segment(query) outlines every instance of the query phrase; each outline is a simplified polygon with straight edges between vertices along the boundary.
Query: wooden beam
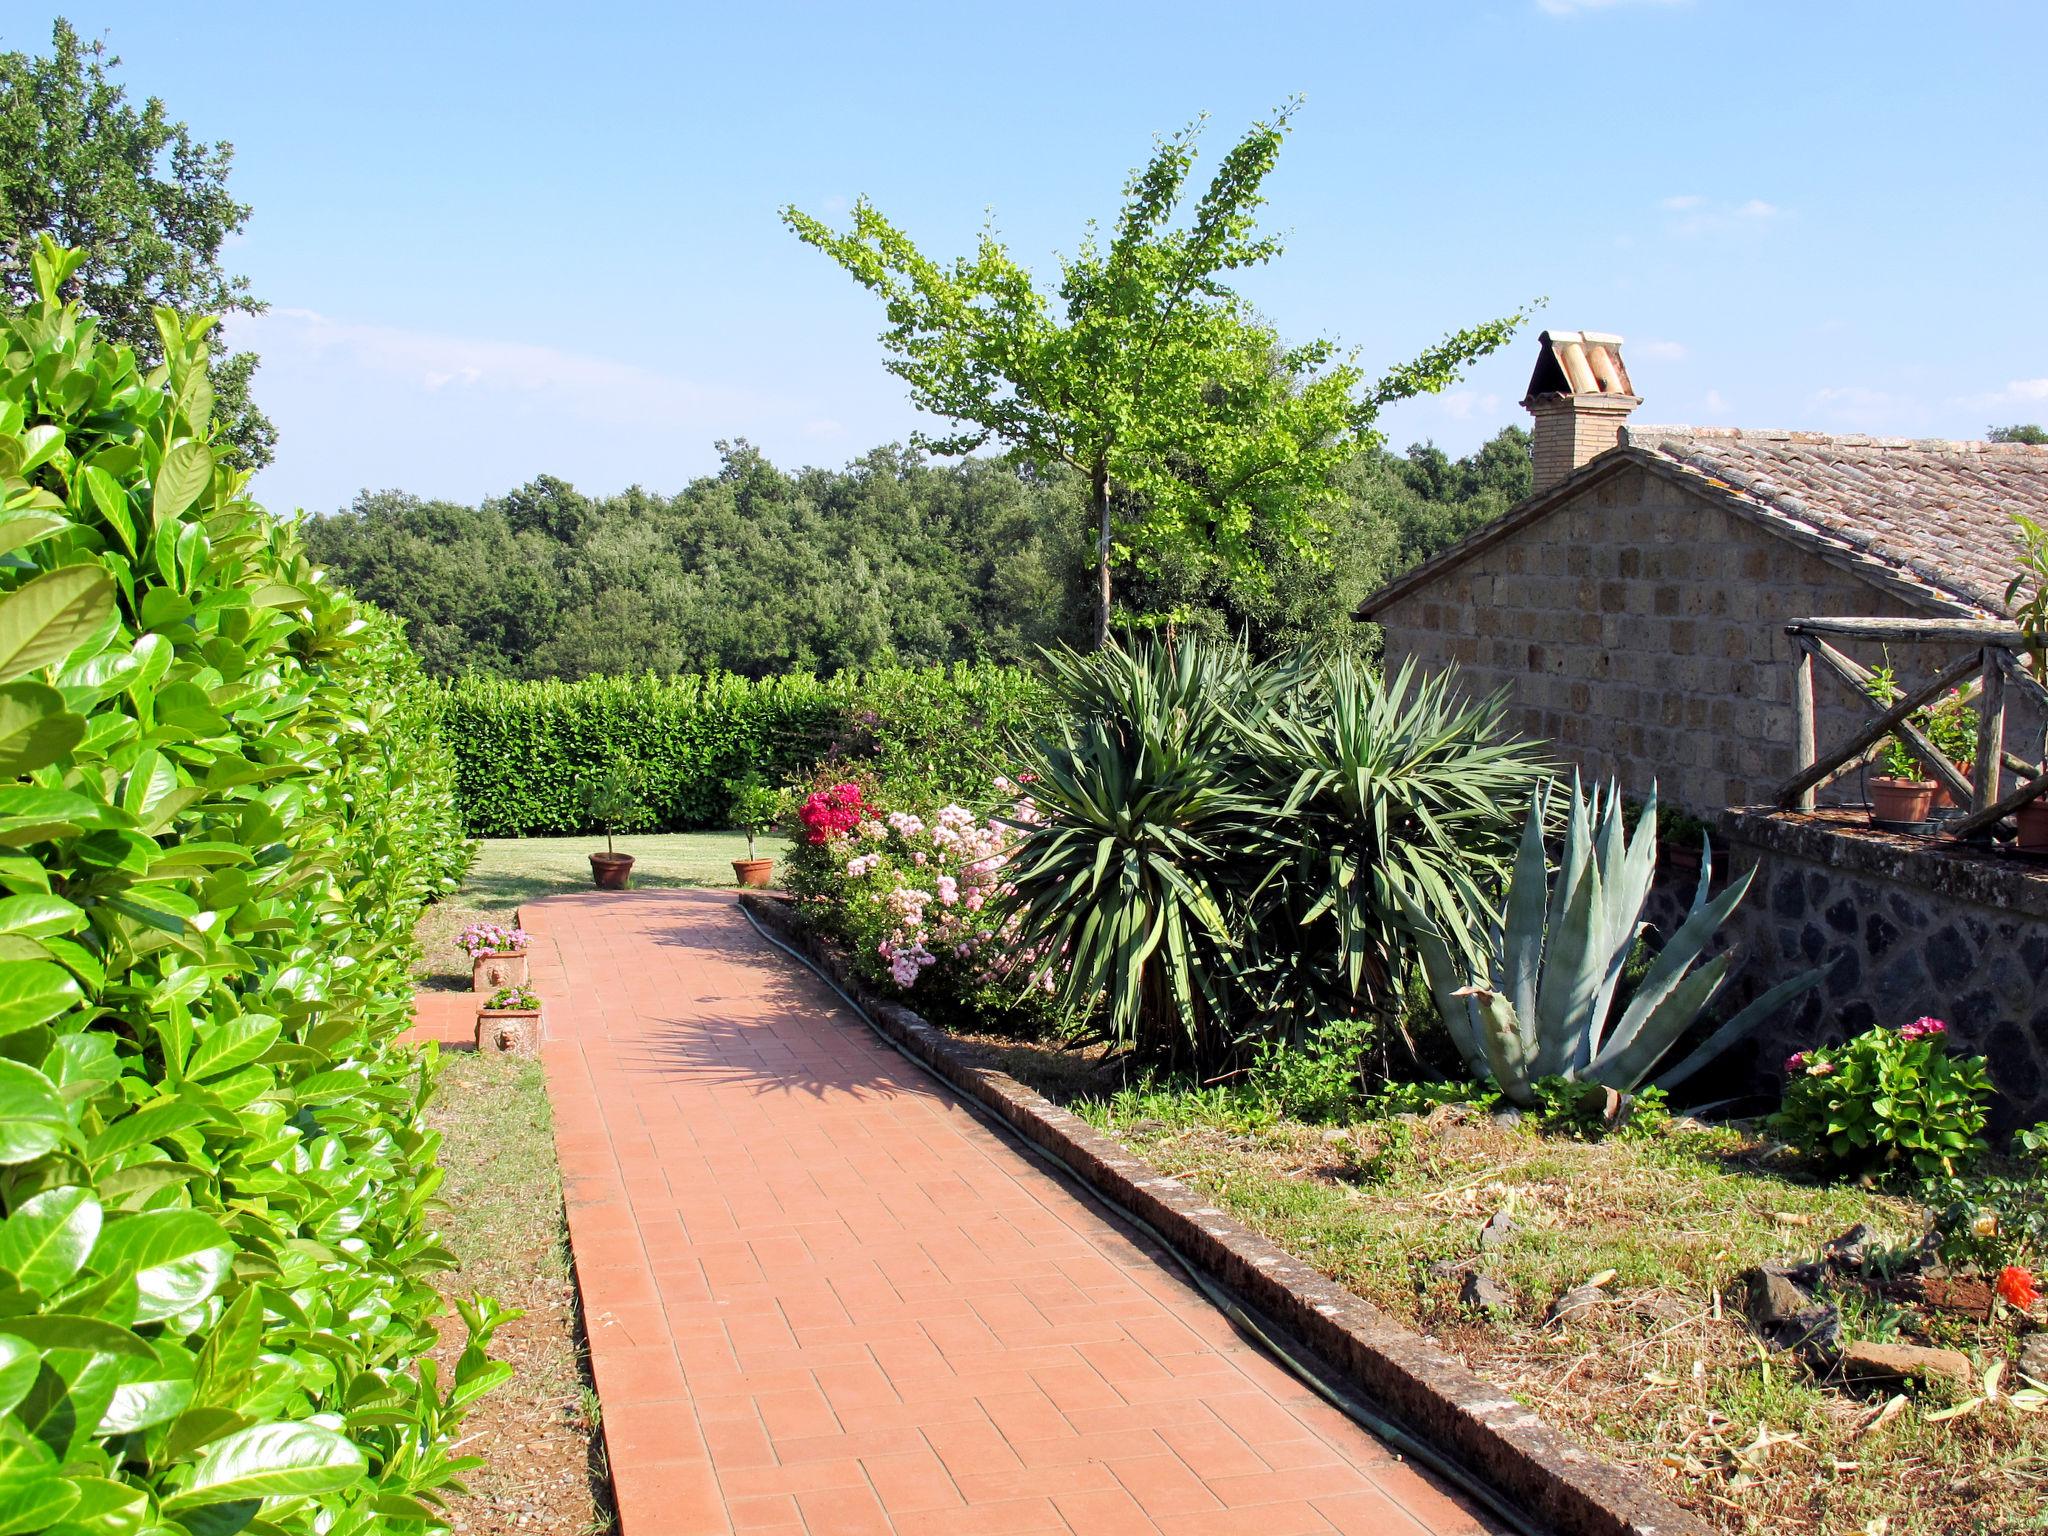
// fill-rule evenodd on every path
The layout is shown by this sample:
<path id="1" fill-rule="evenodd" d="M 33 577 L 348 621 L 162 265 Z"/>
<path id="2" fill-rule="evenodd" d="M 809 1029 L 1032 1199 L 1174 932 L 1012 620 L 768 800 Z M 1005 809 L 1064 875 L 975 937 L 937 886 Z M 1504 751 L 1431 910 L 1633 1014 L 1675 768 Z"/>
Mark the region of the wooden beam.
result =
<path id="1" fill-rule="evenodd" d="M 2048 773 L 2043 773 L 2023 783 L 1996 803 L 1976 811 L 1953 824 L 1949 831 L 1954 838 L 1961 839 L 1988 833 L 2002 819 L 2048 791 Z"/>
<path id="2" fill-rule="evenodd" d="M 1999 797 L 2004 750 L 2005 715 L 2004 674 L 1998 663 L 1999 648 L 1987 646 L 1982 650 L 1978 712 L 1973 809 L 1981 811 L 1996 803 Z"/>
<path id="3" fill-rule="evenodd" d="M 1814 654 L 1813 643 L 1807 636 L 1794 636 L 1799 653 L 1795 666 L 1795 747 L 1798 771 L 1803 774 L 1811 771 L 1817 763 L 1817 727 L 1813 669 Z M 1803 811 L 1815 810 L 1817 802 L 1816 785 L 1810 784 L 1796 795 L 1794 808 Z"/>
<path id="4" fill-rule="evenodd" d="M 2007 623 L 1970 619 L 1895 619 L 1818 617 L 1795 620 L 1786 626 L 1787 634 L 1826 636 L 1894 643 L 1948 642 L 2021 648 L 2029 644 L 2025 630 Z"/>
<path id="5" fill-rule="evenodd" d="M 2035 679 L 2023 661 L 2009 648 L 1999 648 L 1997 655 L 1999 666 L 2009 685 L 2015 688 L 2038 709 L 2048 713 L 2048 689 Z"/>
<path id="6" fill-rule="evenodd" d="M 1792 807 L 1807 790 L 1832 778 L 1839 766 L 1889 735 L 1899 734 L 1958 803 L 1966 803 L 1972 798 L 1972 787 L 1909 719 L 1912 714 L 1981 665 L 1981 650 L 1962 657 L 1934 678 L 1881 713 L 1845 743 L 1788 780 L 1779 788 L 1778 803 Z M 1855 688 L 1874 709 L 1864 690 L 1871 676 L 1868 670 L 1816 638 L 1814 655 Z"/>

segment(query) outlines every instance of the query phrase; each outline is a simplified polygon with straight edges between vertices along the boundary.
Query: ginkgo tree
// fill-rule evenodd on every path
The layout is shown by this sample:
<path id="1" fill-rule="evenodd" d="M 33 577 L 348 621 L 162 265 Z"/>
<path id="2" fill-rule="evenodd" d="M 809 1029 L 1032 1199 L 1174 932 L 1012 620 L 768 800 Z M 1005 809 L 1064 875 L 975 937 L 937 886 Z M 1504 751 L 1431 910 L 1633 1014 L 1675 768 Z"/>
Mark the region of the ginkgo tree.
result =
<path id="1" fill-rule="evenodd" d="M 1455 333 L 1371 383 L 1354 357 L 1326 338 L 1291 345 L 1228 284 L 1231 274 L 1275 259 L 1282 244 L 1256 228 L 1256 214 L 1297 102 L 1252 127 L 1223 158 L 1207 188 L 1187 206 L 1202 120 L 1159 140 L 1150 161 L 1127 181 L 1124 204 L 1105 243 L 1092 224 L 1077 253 L 1061 260 L 1058 287 L 1048 294 L 988 228 L 972 257 L 936 262 L 864 197 L 843 233 L 790 206 L 783 221 L 885 301 L 887 367 L 908 384 L 914 405 L 955 424 L 945 435 L 918 434 L 919 446 L 950 455 L 997 445 L 1033 463 L 1070 465 L 1087 479 L 1094 554 L 1095 643 L 1106 643 L 1115 613 L 1114 573 L 1123 566 L 1152 571 L 1166 555 L 1219 565 L 1234 579 L 1259 584 L 1265 573 L 1251 535 L 1256 525 L 1283 546 L 1313 555 L 1324 509 L 1341 496 L 1337 474 L 1354 455 L 1383 442 L 1373 423 L 1387 403 L 1446 388 L 1469 363 L 1505 343 L 1525 317 L 1520 311 Z"/>

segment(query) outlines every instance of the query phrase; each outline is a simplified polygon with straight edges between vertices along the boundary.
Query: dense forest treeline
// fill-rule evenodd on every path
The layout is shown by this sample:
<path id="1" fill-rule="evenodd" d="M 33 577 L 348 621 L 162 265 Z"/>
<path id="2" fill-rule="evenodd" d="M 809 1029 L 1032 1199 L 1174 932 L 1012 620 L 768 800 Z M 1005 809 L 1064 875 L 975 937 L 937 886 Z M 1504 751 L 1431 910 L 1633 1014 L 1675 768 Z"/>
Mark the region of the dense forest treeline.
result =
<path id="1" fill-rule="evenodd" d="M 404 618 L 427 669 L 442 676 L 471 671 L 525 678 L 728 670 L 745 675 L 1028 658 L 1042 645 L 1088 639 L 1089 563 L 1085 488 L 1072 475 L 1046 475 L 987 458 L 938 461 L 897 446 L 878 449 L 840 470 L 781 471 L 747 443 L 721 444 L 722 468 L 668 497 L 636 488 L 595 499 L 548 475 L 475 507 L 394 492 L 363 493 L 347 511 L 307 520 L 309 548 L 353 592 Z M 1122 622 L 1248 635 L 1258 651 L 1347 632 L 1351 608 L 1375 586 L 1503 511 L 1529 491 L 1528 434 L 1508 427 L 1471 456 L 1454 460 L 1431 445 L 1359 456 L 1344 473 L 1345 495 L 1313 560 L 1278 547 L 1261 551 L 1269 578 L 1259 585 L 1233 584 L 1212 570 L 1170 568 L 1119 577 Z"/>

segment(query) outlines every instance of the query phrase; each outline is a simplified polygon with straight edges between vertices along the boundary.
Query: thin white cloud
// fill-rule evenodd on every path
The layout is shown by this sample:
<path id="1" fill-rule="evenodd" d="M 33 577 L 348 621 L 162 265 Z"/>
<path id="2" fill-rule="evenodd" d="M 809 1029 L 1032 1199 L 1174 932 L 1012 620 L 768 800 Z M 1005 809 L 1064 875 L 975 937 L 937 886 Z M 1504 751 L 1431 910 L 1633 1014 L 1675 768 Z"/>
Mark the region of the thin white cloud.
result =
<path id="1" fill-rule="evenodd" d="M 1490 420 L 1500 415 L 1504 409 L 1503 399 L 1499 394 L 1468 389 L 1450 389 L 1434 395 L 1423 397 L 1417 402 L 1430 406 L 1439 414 L 1455 421 Z"/>
<path id="2" fill-rule="evenodd" d="M 1666 214 L 1665 228 L 1668 233 L 1678 238 L 1692 238 L 1761 228 L 1782 217 L 1785 211 L 1778 205 L 1761 198 L 1722 201 L 1695 194 L 1684 194 L 1662 198 L 1657 206 Z"/>
<path id="3" fill-rule="evenodd" d="M 1689 356 L 1689 350 L 1684 344 L 1670 340 L 1650 339 L 1631 345 L 1625 345 L 1625 350 L 1639 356 L 1661 361 L 1682 361 Z"/>
<path id="4" fill-rule="evenodd" d="M 1725 415 L 1728 410 L 1727 402 L 1721 393 L 1716 389 L 1709 389 L 1704 398 L 1704 403 L 1708 412 L 1717 415 Z"/>
<path id="5" fill-rule="evenodd" d="M 1954 403 L 1978 407 L 2029 406 L 2048 403 L 2048 378 L 2010 380 L 2001 390 L 1960 399 Z"/>
<path id="6" fill-rule="evenodd" d="M 756 407 L 769 403 L 747 392 L 703 386 L 688 379 L 617 360 L 532 343 L 413 330 L 395 326 L 339 320 L 305 308 L 275 308 L 261 315 L 236 319 L 234 340 L 265 355 L 267 367 L 293 359 L 316 365 L 346 364 L 435 396 L 458 392 L 523 397 L 578 417 L 648 424 L 696 422 L 710 409 Z"/>
<path id="7" fill-rule="evenodd" d="M 1623 6 L 1643 4 L 1666 5 L 1683 4 L 1686 0 L 1536 0 L 1537 9 L 1548 15 L 1560 17 L 1619 8 Z"/>

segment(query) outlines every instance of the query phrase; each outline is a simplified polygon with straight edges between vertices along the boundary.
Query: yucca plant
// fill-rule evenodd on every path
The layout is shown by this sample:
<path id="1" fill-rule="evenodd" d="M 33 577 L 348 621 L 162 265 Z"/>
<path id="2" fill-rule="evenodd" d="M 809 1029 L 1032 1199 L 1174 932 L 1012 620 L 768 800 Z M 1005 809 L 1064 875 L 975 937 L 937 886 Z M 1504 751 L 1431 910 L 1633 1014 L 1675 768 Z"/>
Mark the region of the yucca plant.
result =
<path id="1" fill-rule="evenodd" d="M 1291 1032 L 1320 1027 L 1335 1017 L 1392 1012 L 1410 953 L 1403 906 L 1424 911 L 1455 953 L 1478 954 L 1475 920 L 1483 919 L 1515 853 L 1515 825 L 1550 768 L 1536 746 L 1507 734 L 1505 693 L 1474 701 L 1459 692 L 1455 671 L 1420 677 L 1410 661 L 1389 682 L 1347 654 L 1311 657 L 1275 669 L 1262 711 L 1241 721 L 1244 743 L 1294 851 L 1277 886 L 1283 911 L 1267 926 L 1268 950 L 1295 961 L 1273 992 L 1275 1004 L 1292 1007 Z"/>
<path id="2" fill-rule="evenodd" d="M 1552 879 L 1545 850 L 1545 796 L 1532 801 L 1503 904 L 1490 925 L 1482 970 L 1467 963 L 1454 940 L 1417 902 L 1403 895 L 1401 901 L 1447 1030 L 1475 1075 L 1492 1078 L 1512 1103 L 1534 1105 L 1536 1083 L 1547 1076 L 1600 1084 L 1626 1094 L 1638 1088 L 1705 1012 L 1728 979 L 1732 950 L 1699 964 L 1705 946 L 1747 892 L 1753 870 L 1710 899 L 1711 848 L 1704 850 L 1698 887 L 1688 915 L 1645 972 L 1618 1020 L 1608 1021 L 1625 966 L 1642 931 L 1641 912 L 1654 876 L 1656 798 L 1654 789 L 1631 839 L 1623 824 L 1618 784 L 1583 795 L 1575 779 L 1565 819 L 1561 863 Z M 1815 969 L 1773 987 L 1722 1025 L 1700 1046 L 1658 1078 L 1659 1087 L 1674 1088 L 1822 978 Z"/>
<path id="3" fill-rule="evenodd" d="M 1281 857 L 1268 808 L 1244 790 L 1234 711 L 1255 705 L 1259 672 L 1237 648 L 1186 639 L 1179 644 L 1049 655 L 1058 691 L 1076 721 L 1032 751 L 1031 818 L 1017 823 L 1027 834 L 1004 872 L 1024 941 L 1042 949 L 1061 1004 L 1073 1015 L 1098 1015 L 1105 1035 L 1152 1058 L 1203 1065 L 1217 1060 L 1231 1038 L 1228 978 L 1260 881 Z"/>

